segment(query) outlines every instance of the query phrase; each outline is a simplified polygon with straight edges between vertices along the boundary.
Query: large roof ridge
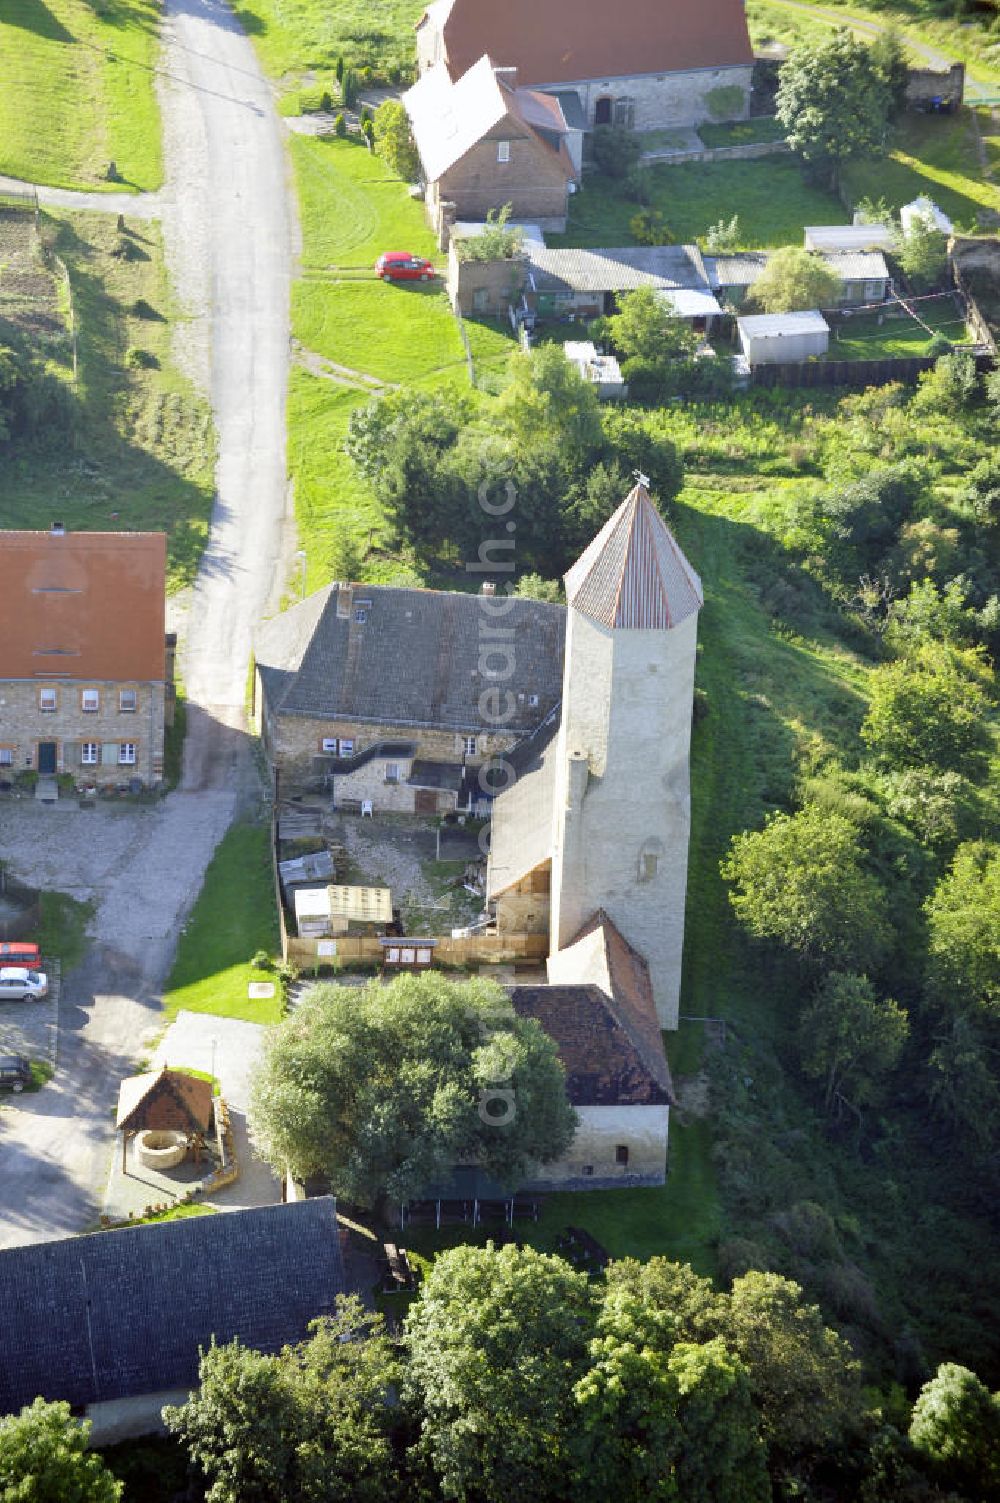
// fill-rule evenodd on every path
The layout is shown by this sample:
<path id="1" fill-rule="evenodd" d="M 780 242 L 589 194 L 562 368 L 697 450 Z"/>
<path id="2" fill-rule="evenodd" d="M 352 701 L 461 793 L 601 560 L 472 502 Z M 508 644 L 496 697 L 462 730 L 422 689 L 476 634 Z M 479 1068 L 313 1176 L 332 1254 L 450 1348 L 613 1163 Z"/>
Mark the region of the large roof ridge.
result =
<path id="1" fill-rule="evenodd" d="M 606 627 L 633 629 L 671 629 L 699 610 L 704 602 L 701 582 L 653 502 L 641 478 L 565 577 L 567 604 Z"/>

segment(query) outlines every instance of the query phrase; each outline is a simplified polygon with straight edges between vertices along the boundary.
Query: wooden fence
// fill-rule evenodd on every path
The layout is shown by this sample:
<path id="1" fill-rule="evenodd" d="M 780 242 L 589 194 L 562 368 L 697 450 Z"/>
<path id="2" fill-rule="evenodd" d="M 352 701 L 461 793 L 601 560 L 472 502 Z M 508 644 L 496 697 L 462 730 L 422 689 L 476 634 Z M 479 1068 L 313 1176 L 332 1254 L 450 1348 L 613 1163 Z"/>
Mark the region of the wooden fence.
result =
<path id="1" fill-rule="evenodd" d="M 934 356 L 920 357 L 901 357 L 851 361 L 819 360 L 762 365 L 752 368 L 750 379 L 752 384 L 768 388 L 778 387 L 807 388 L 844 386 L 866 387 L 883 385 L 892 382 L 915 383 L 920 374 L 933 368 L 937 362 Z M 973 354 L 978 372 L 991 369 L 994 363 L 993 356 L 987 353 Z"/>
<path id="2" fill-rule="evenodd" d="M 463 968 L 477 965 L 509 963 L 526 960 L 544 962 L 549 952 L 548 936 L 544 934 L 514 934 L 510 935 L 474 935 L 466 938 L 434 937 L 434 962 L 436 966 Z M 283 952 L 286 959 L 302 969 L 333 964 L 346 969 L 361 966 L 381 966 L 384 947 L 376 936 L 340 936 L 334 941 L 286 936 L 283 929 Z M 336 945 L 336 957 L 318 957 L 318 944 L 331 945 Z M 406 936 L 419 946 L 420 936 Z"/>

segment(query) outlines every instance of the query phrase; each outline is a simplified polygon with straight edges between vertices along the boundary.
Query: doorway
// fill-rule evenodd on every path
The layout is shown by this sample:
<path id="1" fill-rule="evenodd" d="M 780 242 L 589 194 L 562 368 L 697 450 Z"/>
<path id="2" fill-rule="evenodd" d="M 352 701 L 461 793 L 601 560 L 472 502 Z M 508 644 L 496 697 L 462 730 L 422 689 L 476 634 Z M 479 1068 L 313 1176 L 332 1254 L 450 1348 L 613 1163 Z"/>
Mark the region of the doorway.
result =
<path id="1" fill-rule="evenodd" d="M 611 125 L 612 113 L 612 99 L 608 96 L 603 96 L 597 99 L 595 107 L 595 126 Z"/>
<path id="2" fill-rule="evenodd" d="M 52 775 L 56 774 L 57 756 L 57 743 L 50 741 L 38 742 L 38 769 L 39 775 Z"/>

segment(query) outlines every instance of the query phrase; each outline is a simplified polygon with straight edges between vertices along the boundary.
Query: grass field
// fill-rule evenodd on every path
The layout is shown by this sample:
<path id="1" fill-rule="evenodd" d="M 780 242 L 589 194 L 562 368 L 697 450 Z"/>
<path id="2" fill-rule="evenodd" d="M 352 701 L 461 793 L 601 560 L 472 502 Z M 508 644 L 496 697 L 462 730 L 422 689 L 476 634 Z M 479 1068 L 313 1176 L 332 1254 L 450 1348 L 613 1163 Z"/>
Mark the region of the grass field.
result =
<path id="1" fill-rule="evenodd" d="M 836 196 L 805 183 L 799 166 L 790 159 L 779 157 L 746 162 L 685 163 L 677 165 L 656 165 L 649 169 L 651 206 L 661 213 L 675 243 L 701 240 L 712 223 L 739 215 L 743 249 L 801 243 L 803 227 L 808 224 L 842 224 L 849 219 Z M 586 178 L 584 190 L 572 199 L 567 234 L 546 236 L 547 243 L 556 246 L 622 246 L 636 243 L 628 225 L 640 206 L 621 195 L 615 183 L 592 174 Z"/>
<path id="2" fill-rule="evenodd" d="M 66 894 L 47 890 L 41 894 L 41 923 L 36 940 L 44 957 L 54 956 L 60 960 L 64 975 L 80 963 L 86 950 L 87 940 L 87 927 L 94 910 L 92 904 L 80 902 Z"/>
<path id="3" fill-rule="evenodd" d="M 347 139 L 292 136 L 289 145 L 293 164 L 303 239 L 302 265 L 308 268 L 370 269 L 381 251 L 397 249 L 440 260 L 436 243 L 428 227 L 421 203 L 411 198 L 405 186 L 368 147 Z"/>
<path id="4" fill-rule="evenodd" d="M 762 116 L 745 121 L 716 124 L 707 121 L 697 126 L 697 133 L 706 146 L 712 148 L 722 148 L 747 144 L 762 143 L 784 140 L 785 129 L 774 117 Z"/>
<path id="5" fill-rule="evenodd" d="M 163 181 L 159 115 L 154 89 L 160 8 L 155 0 L 106 0 L 98 5 L 86 0 L 6 0 L 0 10 L 0 172 L 27 180 L 74 188 L 155 189 Z M 122 181 L 109 184 L 106 174 L 112 160 Z"/>
<path id="6" fill-rule="evenodd" d="M 907 317 L 886 319 L 879 325 L 877 315 L 861 315 L 835 324 L 827 356 L 832 360 L 853 360 L 923 356 L 927 355 L 935 334 L 941 334 L 954 344 L 961 344 L 967 341 L 967 330 L 964 317 L 958 313 L 953 298 L 946 297 L 932 303 L 916 303 L 915 307 L 922 323 Z"/>
<path id="7" fill-rule="evenodd" d="M 68 270 L 78 334 L 79 373 L 71 423 L 59 441 L 11 453 L 0 446 L 0 483 L 6 527 L 47 528 L 56 504 L 69 526 L 83 529 L 164 530 L 168 536 L 169 587 L 178 588 L 192 581 L 207 534 L 214 488 L 215 439 L 209 406 L 173 364 L 170 321 L 173 310 L 158 227 L 144 224 L 121 238 L 112 216 L 78 214 L 44 218 L 45 233 Z M 51 367 L 71 382 L 69 342 Z M 130 363 L 130 351 L 144 351 L 154 362 L 147 368 Z M 129 258 L 119 256 L 125 242 Z"/>
<path id="8" fill-rule="evenodd" d="M 261 1023 L 277 1022 L 282 1010 L 280 987 L 274 974 L 257 974 L 249 964 L 258 949 L 276 955 L 279 943 L 270 865 L 268 831 L 260 826 L 238 825 L 225 834 L 207 870 L 203 887 L 181 936 L 163 999 L 168 1023 L 182 1010 L 211 1013 Z M 248 983 L 257 978 L 275 982 L 275 998 L 251 1002 L 247 995 Z"/>
<path id="9" fill-rule="evenodd" d="M 464 352 L 457 326 L 445 293 L 439 287 L 414 284 L 386 284 L 376 281 L 317 281 L 309 279 L 298 282 L 293 291 L 293 325 L 296 336 L 306 347 L 345 366 L 385 381 L 437 385 L 451 380 L 468 386 Z"/>
<path id="10" fill-rule="evenodd" d="M 333 71 L 340 56 L 361 75 L 366 67 L 386 75 L 395 69 L 412 69 L 414 58 L 413 29 L 425 8 L 423 0 L 381 0 L 376 11 L 362 0 L 336 0 L 335 5 L 322 0 L 236 0 L 234 10 L 254 42 L 265 67 L 274 77 L 290 84 L 322 70 Z"/>
<path id="11" fill-rule="evenodd" d="M 984 180 L 978 155 L 974 121 L 970 111 L 966 109 L 953 116 L 904 115 L 896 127 L 888 158 L 849 164 L 843 172 L 843 186 L 854 202 L 865 196 L 884 199 L 895 210 L 922 193 L 931 197 L 958 226 L 974 228 L 979 211 L 1000 212 L 1000 184 Z M 1000 125 L 991 121 L 988 111 L 980 110 L 981 128 L 988 149 L 1000 154 Z"/>

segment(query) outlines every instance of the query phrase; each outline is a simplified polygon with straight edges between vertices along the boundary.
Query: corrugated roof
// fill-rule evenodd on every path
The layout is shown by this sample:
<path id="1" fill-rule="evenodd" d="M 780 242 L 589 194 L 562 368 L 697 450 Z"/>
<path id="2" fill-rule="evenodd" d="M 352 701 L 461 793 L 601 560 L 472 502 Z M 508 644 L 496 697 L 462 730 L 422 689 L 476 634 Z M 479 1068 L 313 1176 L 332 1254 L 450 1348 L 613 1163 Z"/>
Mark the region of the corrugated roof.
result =
<path id="1" fill-rule="evenodd" d="M 711 286 L 717 290 L 729 287 L 750 287 L 763 272 L 770 258 L 771 252 L 748 252 L 716 257 L 705 257 Z M 883 254 L 879 250 L 870 251 L 849 249 L 840 251 L 816 249 L 822 260 L 844 281 L 889 279 L 889 272 Z"/>
<path id="2" fill-rule="evenodd" d="M 707 280 L 697 246 L 620 247 L 593 249 L 553 249 L 531 243 L 526 246 L 538 290 L 602 291 L 623 292 L 645 286 L 666 290 L 686 288 L 707 290 Z"/>
<path id="3" fill-rule="evenodd" d="M 773 337 L 798 335 L 804 333 L 829 332 L 829 326 L 819 310 L 810 310 L 800 312 L 754 315 L 741 317 L 737 320 L 738 328 L 747 335 Z"/>
<path id="4" fill-rule="evenodd" d="M 162 682 L 165 676 L 165 591 L 166 539 L 164 533 L 129 533 L 0 531 L 0 679 L 51 678 L 121 682 Z"/>
<path id="5" fill-rule="evenodd" d="M 499 64 L 518 67 L 518 82 L 523 85 L 559 84 L 752 63 L 752 54 L 742 0 L 700 0 L 700 4 L 665 3 L 661 0 L 621 0 L 610 6 L 603 0 L 504 0 L 504 4 L 487 4 L 482 0 L 455 0 L 448 6 L 435 6 L 420 24 L 438 26 L 442 30 L 448 67 L 453 77 L 461 76 L 485 51 Z"/>
<path id="6" fill-rule="evenodd" d="M 804 230 L 804 244 L 806 248 L 819 251 L 862 250 L 869 248 L 892 250 L 894 242 L 893 230 L 882 224 L 863 225 L 807 226 Z"/>
<path id="7" fill-rule="evenodd" d="M 887 280 L 890 274 L 884 256 L 880 250 L 845 250 L 821 252 L 822 260 L 844 281 L 875 280 Z"/>
<path id="8" fill-rule="evenodd" d="M 38 1396 L 79 1406 L 197 1384 L 199 1349 L 238 1338 L 248 1347 L 269 1353 L 306 1338 L 310 1321 L 332 1312 L 336 1294 L 346 1290 L 333 1198 L 327 1197 L 302 1202 L 203 1216 L 0 1250 L 0 1309 L 4 1310 L 3 1360 L 0 1364 L 0 1413 L 15 1412 Z"/>
<path id="9" fill-rule="evenodd" d="M 767 264 L 768 252 L 747 252 L 721 256 L 706 256 L 705 263 L 712 288 L 717 290 L 730 287 L 743 287 L 751 285 L 761 274 Z"/>
<path id="10" fill-rule="evenodd" d="M 565 577 L 567 601 L 575 609 L 607 627 L 619 629 L 669 629 L 679 624 L 703 605 L 702 585 L 642 484 L 637 484 Z"/>
<path id="11" fill-rule="evenodd" d="M 481 595 L 368 585 L 334 586 L 325 591 L 321 611 L 308 600 L 285 614 L 307 611 L 312 634 L 305 650 L 280 618 L 260 629 L 254 649 L 265 681 L 280 682 L 280 696 L 267 698 L 271 711 L 388 726 L 429 726 L 473 733 L 496 727 L 482 718 L 480 695 L 498 684 L 514 693 L 514 714 L 507 727 L 513 734 L 527 734 L 551 712 L 561 694 L 565 610 L 562 606 L 516 597 L 504 603 L 503 616 L 491 611 Z M 490 673 L 482 671 L 481 655 L 489 647 L 488 629 L 499 624 L 514 634 L 508 641 L 515 675 L 500 682 L 501 654 L 485 659 Z M 295 650 L 288 665 L 283 655 L 292 643 Z"/>

